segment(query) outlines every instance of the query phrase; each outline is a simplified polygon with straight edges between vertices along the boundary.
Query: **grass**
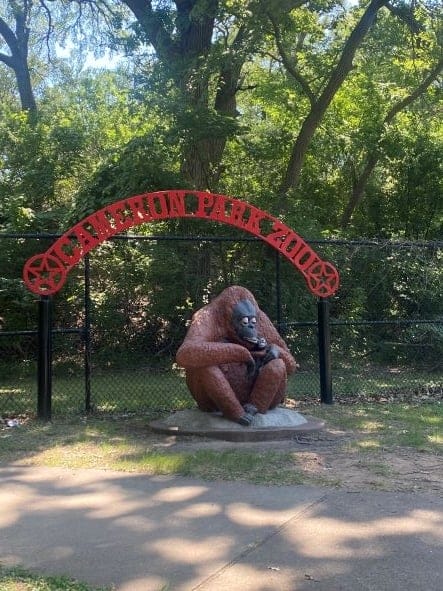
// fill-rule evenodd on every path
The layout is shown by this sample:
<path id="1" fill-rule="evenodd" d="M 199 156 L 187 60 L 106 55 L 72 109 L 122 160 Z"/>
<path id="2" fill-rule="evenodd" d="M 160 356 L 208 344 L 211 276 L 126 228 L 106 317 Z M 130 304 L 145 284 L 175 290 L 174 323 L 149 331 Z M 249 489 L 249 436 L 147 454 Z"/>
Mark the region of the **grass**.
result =
<path id="1" fill-rule="evenodd" d="M 69 420 L 59 420 L 48 423 L 30 420 L 16 428 L 3 428 L 0 432 L 0 466 L 15 461 L 31 465 L 58 466 L 70 468 L 99 468 L 150 474 L 177 474 L 208 479 L 246 480 L 253 483 L 270 484 L 298 484 L 302 482 L 317 483 L 314 476 L 310 477 L 303 473 L 296 454 L 290 451 L 256 450 L 245 447 L 240 447 L 217 450 L 194 446 L 191 452 L 187 449 L 169 449 L 158 444 L 166 440 L 150 432 L 147 424 L 154 414 L 141 417 L 76 418 Z M 357 450 L 368 454 L 373 451 L 406 448 L 438 454 L 443 451 L 443 406 L 438 403 L 424 405 L 388 404 L 336 405 L 329 407 L 316 407 L 311 410 L 315 416 L 326 419 L 327 426 L 354 434 L 346 444 L 349 450 Z M 302 411 L 309 414 L 309 407 Z"/>
<path id="2" fill-rule="evenodd" d="M 334 391 L 338 394 L 352 396 L 357 394 L 366 395 L 372 395 L 376 393 L 380 396 L 394 392 L 407 390 L 411 391 L 421 388 L 425 389 L 431 387 L 443 388 L 443 377 L 441 372 L 432 373 L 426 370 L 420 371 L 416 369 L 412 369 L 393 367 L 361 366 L 357 365 L 351 369 L 345 367 L 337 368 L 332 370 Z"/>
<path id="3" fill-rule="evenodd" d="M 106 591 L 111 589 L 108 587 L 93 587 L 65 577 L 46 577 L 34 574 L 26 570 L 17 567 L 11 568 L 5 568 L 0 565 L 0 591 Z"/>
<path id="4" fill-rule="evenodd" d="M 162 451 L 157 448 L 158 438 L 150 438 L 146 417 L 119 420 L 99 419 L 60 421 L 44 424 L 37 421 L 31 421 L 17 428 L 4 430 L 1 434 L 0 466 L 16 461 L 31 465 L 57 466 L 71 468 L 99 468 L 150 474 L 177 474 L 209 479 L 247 480 L 254 483 L 295 484 L 303 482 L 302 476 L 286 452 L 269 452 L 241 451 L 234 449 L 219 451 L 202 449 L 190 452 L 174 452 Z"/>
<path id="5" fill-rule="evenodd" d="M 401 404 L 395 403 L 385 404 L 336 405 L 326 408 L 320 408 L 315 411 L 316 416 L 323 418 L 329 423 L 343 429 L 358 432 L 361 437 L 353 444 L 364 450 L 369 450 L 373 448 L 395 449 L 397 447 L 408 447 L 423 451 L 428 451 L 439 453 L 443 452 L 443 405 L 438 402 L 428 404 Z"/>
<path id="6" fill-rule="evenodd" d="M 93 370 L 91 380 L 91 401 L 94 410 L 111 413 L 122 412 L 139 412 L 143 410 L 168 410 L 184 408 L 194 405 L 183 378 L 178 371 L 160 371 L 117 369 Z M 334 370 L 334 391 L 337 396 L 352 398 L 356 396 L 371 396 L 375 391 L 380 397 L 421 388 L 442 388 L 442 376 L 417 371 L 389 371 L 385 369 L 356 368 L 352 371 L 345 368 Z M 35 369 L 28 367 L 13 373 L 0 365 L 0 413 L 7 415 L 35 413 L 37 390 Z M 52 406 L 54 415 L 65 415 L 85 412 L 85 382 L 81 368 L 65 367 L 54 370 L 53 381 Z M 319 395 L 319 380 L 317 369 L 310 371 L 300 372 L 291 377 L 288 384 L 288 395 L 297 399 L 303 398 L 314 401 Z"/>
<path id="7" fill-rule="evenodd" d="M 185 384 L 184 379 L 175 373 L 153 373 L 141 371 L 114 371 L 94 373 L 91 385 L 91 400 L 94 409 L 103 412 L 137 412 L 150 409 L 179 409 L 194 404 Z M 8 415 L 35 412 L 37 392 L 36 376 L 31 376 L 3 378 L 0 382 L 0 411 Z M 80 372 L 72 373 L 67 372 L 63 375 L 55 373 L 52 380 L 52 406 L 54 414 L 68 414 L 85 412 L 85 378 Z"/>

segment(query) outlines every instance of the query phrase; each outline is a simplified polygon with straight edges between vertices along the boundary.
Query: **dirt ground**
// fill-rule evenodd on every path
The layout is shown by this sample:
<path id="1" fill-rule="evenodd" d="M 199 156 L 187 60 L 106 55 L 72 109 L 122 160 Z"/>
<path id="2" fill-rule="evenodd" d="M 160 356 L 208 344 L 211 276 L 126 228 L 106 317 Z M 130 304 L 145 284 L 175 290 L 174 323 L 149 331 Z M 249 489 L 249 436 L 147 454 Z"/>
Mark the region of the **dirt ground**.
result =
<path id="1" fill-rule="evenodd" d="M 352 491 L 375 490 L 425 493 L 423 492 L 443 493 L 443 456 L 410 448 L 399 448 L 392 450 L 365 448 L 365 438 L 363 434 L 333 429 L 326 426 L 322 431 L 293 439 L 278 441 L 247 443 L 230 442 L 196 437 L 178 437 L 151 433 L 149 445 L 164 451 L 226 450 L 233 449 L 288 452 L 293 454 L 296 469 L 302 472 L 306 484 L 342 487 Z"/>

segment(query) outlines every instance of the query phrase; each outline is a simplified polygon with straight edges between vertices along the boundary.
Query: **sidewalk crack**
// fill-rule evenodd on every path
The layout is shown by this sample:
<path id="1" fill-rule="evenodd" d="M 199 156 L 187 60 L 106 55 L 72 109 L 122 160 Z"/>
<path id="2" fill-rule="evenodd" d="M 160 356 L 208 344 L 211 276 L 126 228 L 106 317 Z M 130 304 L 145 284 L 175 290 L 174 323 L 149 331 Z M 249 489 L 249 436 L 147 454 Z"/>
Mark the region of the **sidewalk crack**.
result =
<path id="1" fill-rule="evenodd" d="M 210 582 L 216 579 L 231 567 L 238 563 L 244 558 L 262 546 L 285 529 L 291 522 L 296 521 L 314 507 L 326 501 L 327 495 L 324 495 L 317 499 L 288 519 L 262 539 L 256 542 L 250 544 L 241 552 L 227 563 L 221 567 L 211 575 L 207 577 L 197 585 L 190 591 L 197 591 Z"/>

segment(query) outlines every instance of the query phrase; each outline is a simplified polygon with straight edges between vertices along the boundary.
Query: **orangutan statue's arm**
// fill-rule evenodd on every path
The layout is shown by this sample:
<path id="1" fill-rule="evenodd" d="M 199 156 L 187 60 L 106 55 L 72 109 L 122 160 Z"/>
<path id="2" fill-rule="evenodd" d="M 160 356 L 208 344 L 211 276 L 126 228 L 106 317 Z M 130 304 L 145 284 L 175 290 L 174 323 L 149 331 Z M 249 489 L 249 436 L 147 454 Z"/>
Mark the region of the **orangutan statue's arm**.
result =
<path id="1" fill-rule="evenodd" d="M 251 353 L 243 346 L 231 343 L 202 341 L 190 338 L 184 341 L 177 352 L 176 359 L 178 364 L 186 369 L 198 368 L 231 363 L 248 363 L 252 361 Z"/>
<path id="2" fill-rule="evenodd" d="M 199 310 L 195 315 L 186 335 L 185 339 L 177 352 L 176 359 L 178 364 L 186 369 L 199 368 L 231 363 L 252 363 L 252 357 L 249 351 L 241 345 L 224 341 L 218 332 L 215 324 L 216 320 L 205 310 Z"/>
<path id="3" fill-rule="evenodd" d="M 287 374 L 292 374 L 297 369 L 298 365 L 296 361 L 290 352 L 286 344 L 272 323 L 266 315 L 260 311 L 259 316 L 260 329 L 262 334 L 270 345 L 274 345 L 277 349 L 280 357 L 285 363 Z"/>

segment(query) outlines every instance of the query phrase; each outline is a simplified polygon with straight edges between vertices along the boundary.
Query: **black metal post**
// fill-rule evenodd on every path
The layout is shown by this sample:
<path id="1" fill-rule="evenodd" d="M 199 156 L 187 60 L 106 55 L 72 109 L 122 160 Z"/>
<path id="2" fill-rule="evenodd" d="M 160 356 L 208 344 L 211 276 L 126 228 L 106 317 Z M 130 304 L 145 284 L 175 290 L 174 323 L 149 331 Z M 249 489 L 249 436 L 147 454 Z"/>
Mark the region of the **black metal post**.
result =
<path id="1" fill-rule="evenodd" d="M 38 391 L 37 412 L 38 418 L 49 421 L 51 418 L 52 396 L 52 300 L 50 296 L 41 296 L 39 303 L 38 344 Z"/>
<path id="2" fill-rule="evenodd" d="M 276 256 L 276 318 L 278 331 L 281 333 L 282 329 L 282 321 L 281 298 L 281 275 L 280 258 L 280 254 L 277 250 L 275 254 Z"/>
<path id="3" fill-rule="evenodd" d="M 91 317 L 90 294 L 90 262 L 89 255 L 86 255 L 84 259 L 84 276 L 85 280 L 84 289 L 84 353 L 85 389 L 85 410 L 87 413 L 91 412 Z"/>
<path id="4" fill-rule="evenodd" d="M 320 298 L 318 302 L 318 335 L 319 357 L 320 383 L 320 394 L 321 402 L 327 404 L 333 404 L 332 385 L 331 362 L 330 333 L 330 324 L 329 315 L 330 303 L 327 298 Z"/>

